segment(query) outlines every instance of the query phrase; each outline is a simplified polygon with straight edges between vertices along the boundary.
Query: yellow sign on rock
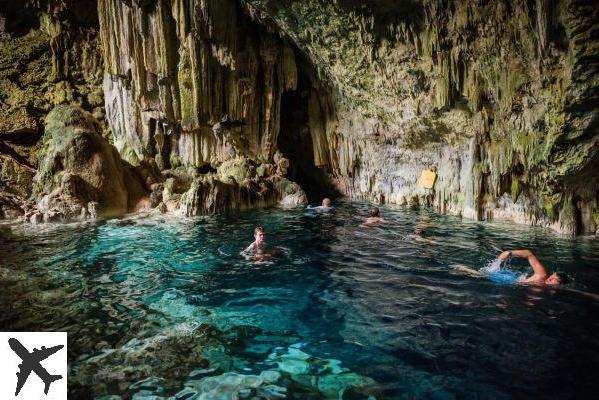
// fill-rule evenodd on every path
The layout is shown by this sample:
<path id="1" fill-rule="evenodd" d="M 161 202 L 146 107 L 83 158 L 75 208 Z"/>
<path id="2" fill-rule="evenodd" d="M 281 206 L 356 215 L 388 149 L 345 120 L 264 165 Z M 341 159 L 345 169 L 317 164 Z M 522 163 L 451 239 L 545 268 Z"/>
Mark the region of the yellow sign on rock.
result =
<path id="1" fill-rule="evenodd" d="M 437 176 L 436 172 L 431 170 L 423 170 L 419 179 L 417 183 L 419 187 L 427 189 L 432 189 L 434 186 L 436 180 L 436 176 Z"/>

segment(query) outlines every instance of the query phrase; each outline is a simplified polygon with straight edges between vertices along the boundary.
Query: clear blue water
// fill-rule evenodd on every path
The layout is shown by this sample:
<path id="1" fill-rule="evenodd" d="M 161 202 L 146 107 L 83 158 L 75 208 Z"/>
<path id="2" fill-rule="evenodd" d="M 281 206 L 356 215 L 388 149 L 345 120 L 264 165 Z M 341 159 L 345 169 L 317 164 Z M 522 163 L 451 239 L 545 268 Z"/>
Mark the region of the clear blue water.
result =
<path id="1" fill-rule="evenodd" d="M 69 392 L 72 399 L 117 395 L 126 398 L 263 398 L 424 399 L 594 398 L 599 385 L 599 241 L 593 237 L 564 238 L 545 230 L 518 226 L 480 223 L 409 208 L 381 208 L 387 222 L 375 227 L 361 226 L 369 207 L 366 203 L 341 203 L 333 216 L 317 216 L 300 209 L 287 211 L 272 209 L 190 219 L 159 217 L 49 226 L 0 225 L 0 300 L 0 331 L 50 330 L 69 332 Z M 463 267 L 479 270 L 503 249 L 531 248 L 550 270 L 565 270 L 574 281 L 565 288 L 556 289 L 507 284 L 467 273 Z M 254 263 L 236 255 L 252 241 L 252 228 L 257 225 L 266 227 L 268 242 L 288 249 L 287 254 L 268 263 Z M 527 271 L 527 263 L 513 262 L 508 268 L 517 275 Z"/>

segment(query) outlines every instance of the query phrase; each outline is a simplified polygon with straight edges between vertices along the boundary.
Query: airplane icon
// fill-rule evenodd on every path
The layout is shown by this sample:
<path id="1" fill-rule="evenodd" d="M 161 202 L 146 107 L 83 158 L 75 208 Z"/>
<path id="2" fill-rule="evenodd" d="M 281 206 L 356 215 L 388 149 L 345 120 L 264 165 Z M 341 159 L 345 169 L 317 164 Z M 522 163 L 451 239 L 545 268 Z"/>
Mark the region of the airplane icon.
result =
<path id="1" fill-rule="evenodd" d="M 44 393 L 47 394 L 51 383 L 58 380 L 63 379 L 62 375 L 50 375 L 46 369 L 41 366 L 40 362 L 60 350 L 64 346 L 60 345 L 49 348 L 42 346 L 40 350 L 35 349 L 30 353 L 16 338 L 10 338 L 8 341 L 10 348 L 24 361 L 19 365 L 20 371 L 16 373 L 18 379 L 15 396 L 17 396 L 33 370 L 40 377 L 45 385 Z"/>

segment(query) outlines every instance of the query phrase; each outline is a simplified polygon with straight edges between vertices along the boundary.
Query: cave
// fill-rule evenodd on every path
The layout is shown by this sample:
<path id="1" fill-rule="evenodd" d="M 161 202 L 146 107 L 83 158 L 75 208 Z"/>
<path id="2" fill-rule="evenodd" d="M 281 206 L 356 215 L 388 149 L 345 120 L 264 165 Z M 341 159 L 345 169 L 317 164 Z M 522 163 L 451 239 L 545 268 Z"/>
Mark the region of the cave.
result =
<path id="1" fill-rule="evenodd" d="M 593 0 L 454 1 L 415 0 L 0 0 L 0 309 L 0 345 L 19 335 L 68 333 L 68 344 L 21 340 L 27 352 L 11 382 L 0 386 L 0 398 L 26 397 L 39 398 L 43 389 L 53 398 L 151 399 L 262 399 L 543 398 L 567 399 L 597 397 L 599 361 L 599 274 L 599 9 Z M 43 370 L 55 380 L 42 389 L 26 379 Z M 28 368 L 54 348 L 58 352 L 51 362 Z"/>
<path id="2" fill-rule="evenodd" d="M 37 196 L 31 184 L 36 166 L 43 165 L 43 154 L 34 146 L 45 129 L 47 114 L 58 105 L 79 106 L 98 122 L 98 131 L 132 167 L 156 165 L 156 170 L 133 174 L 144 177 L 146 191 L 158 191 L 163 170 L 180 169 L 179 178 L 188 183 L 201 176 L 218 176 L 218 182 L 232 178 L 230 191 L 248 191 L 245 200 L 224 207 L 275 205 L 295 189 L 298 203 L 339 195 L 383 204 L 429 204 L 445 212 L 480 220 L 511 220 L 573 234 L 595 232 L 599 227 L 596 128 L 596 49 L 583 43 L 596 40 L 597 11 L 585 0 L 573 0 L 570 7 L 558 7 L 552 2 L 438 4 L 432 1 L 342 0 L 330 4 L 249 0 L 199 1 L 48 0 L 9 4 L 0 10 L 0 32 L 8 45 L 1 48 L 5 77 L 0 102 L 6 116 L 0 127 L 3 158 L 23 169 L 1 182 L 3 191 L 22 198 L 23 208 L 14 212 L 29 215 L 25 199 Z M 426 170 L 436 175 L 432 187 L 421 187 L 418 177 Z M 579 198 L 567 213 L 563 198 Z M 176 192 L 167 209 L 181 209 Z M 214 132 L 222 132 L 228 140 L 220 142 Z M 265 199 L 266 187 L 276 188 Z M 12 172 L 13 164 L 1 168 Z"/>
<path id="3" fill-rule="evenodd" d="M 282 94 L 281 103 L 280 132 L 277 145 L 283 155 L 289 158 L 290 162 L 287 178 L 298 183 L 305 191 L 311 204 L 319 204 L 323 197 L 335 197 L 339 195 L 334 187 L 326 167 L 316 167 L 314 160 L 314 149 L 309 121 L 309 106 L 308 102 L 313 89 L 308 75 L 300 68 L 298 74 L 298 84 L 296 90 L 286 92 Z"/>

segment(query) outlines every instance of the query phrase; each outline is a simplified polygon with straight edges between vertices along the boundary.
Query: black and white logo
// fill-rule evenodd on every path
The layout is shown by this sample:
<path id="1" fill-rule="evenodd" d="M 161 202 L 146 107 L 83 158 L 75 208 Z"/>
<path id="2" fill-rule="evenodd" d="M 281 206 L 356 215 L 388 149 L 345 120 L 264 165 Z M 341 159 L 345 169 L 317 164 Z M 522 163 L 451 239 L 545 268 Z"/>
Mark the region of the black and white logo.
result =
<path id="1" fill-rule="evenodd" d="M 31 399 L 62 400 L 67 398 L 67 332 L 0 332 L 0 398 L 7 399 L 27 400 Z"/>

